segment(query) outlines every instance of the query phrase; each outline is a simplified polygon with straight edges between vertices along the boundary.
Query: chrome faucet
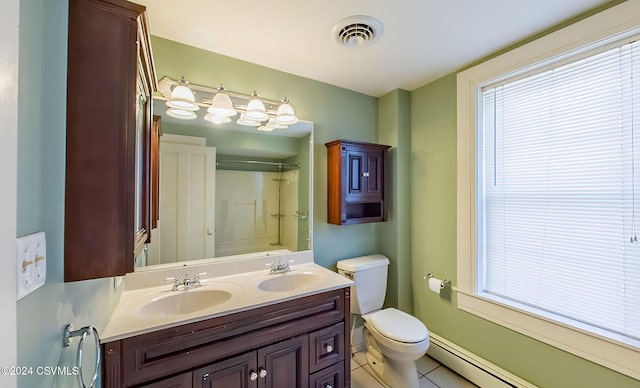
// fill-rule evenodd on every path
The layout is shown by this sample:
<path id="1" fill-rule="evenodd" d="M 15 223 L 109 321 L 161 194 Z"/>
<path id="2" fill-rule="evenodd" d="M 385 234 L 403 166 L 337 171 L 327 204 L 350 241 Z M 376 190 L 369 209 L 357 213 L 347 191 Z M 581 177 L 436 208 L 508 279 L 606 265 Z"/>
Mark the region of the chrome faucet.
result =
<path id="1" fill-rule="evenodd" d="M 185 277 L 182 281 L 178 276 L 173 277 L 169 277 L 164 280 L 168 281 L 172 281 L 173 285 L 171 291 L 186 290 L 201 287 L 200 278 L 201 276 L 205 276 L 208 274 L 205 272 L 199 273 L 194 275 L 192 279 L 189 276 L 188 272 L 185 272 Z"/>
<path id="2" fill-rule="evenodd" d="M 277 264 L 276 262 L 266 264 L 266 266 L 270 267 L 269 275 L 270 274 L 272 274 L 285 273 L 290 271 L 290 264 L 294 263 L 295 260 L 290 260 L 286 263 L 282 263 L 279 259 Z"/>

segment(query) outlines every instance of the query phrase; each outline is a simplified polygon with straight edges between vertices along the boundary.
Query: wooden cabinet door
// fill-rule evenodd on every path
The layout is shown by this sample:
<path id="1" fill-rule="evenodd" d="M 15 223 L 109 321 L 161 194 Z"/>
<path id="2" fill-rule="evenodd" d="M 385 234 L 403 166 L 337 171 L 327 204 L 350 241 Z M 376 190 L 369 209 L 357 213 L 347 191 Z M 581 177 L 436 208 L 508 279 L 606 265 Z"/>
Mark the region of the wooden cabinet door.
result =
<path id="1" fill-rule="evenodd" d="M 363 202 L 377 200 L 382 200 L 384 187 L 383 182 L 384 175 L 383 170 L 383 166 L 384 160 L 382 152 L 374 150 L 364 150 L 360 151 L 348 150 L 345 153 L 343 162 L 345 162 L 344 171 L 345 202 Z"/>
<path id="2" fill-rule="evenodd" d="M 256 387 L 256 383 L 258 379 L 256 351 L 253 351 L 201 368 L 193 372 L 193 388 L 243 388 Z"/>
<path id="3" fill-rule="evenodd" d="M 343 157 L 343 175 L 345 191 L 345 202 L 358 202 L 364 200 L 365 196 L 366 154 L 358 151 L 346 150 Z"/>
<path id="4" fill-rule="evenodd" d="M 383 196 L 384 185 L 383 178 L 384 178 L 383 167 L 384 160 L 382 151 L 369 151 L 364 153 L 365 169 L 362 173 L 363 177 L 364 197 L 365 200 L 382 200 Z"/>
<path id="5" fill-rule="evenodd" d="M 303 335 L 262 348 L 258 350 L 258 364 L 259 373 L 263 371 L 267 372 L 265 376 L 258 379 L 258 388 L 307 388 L 309 379 L 308 358 L 308 335 Z"/>

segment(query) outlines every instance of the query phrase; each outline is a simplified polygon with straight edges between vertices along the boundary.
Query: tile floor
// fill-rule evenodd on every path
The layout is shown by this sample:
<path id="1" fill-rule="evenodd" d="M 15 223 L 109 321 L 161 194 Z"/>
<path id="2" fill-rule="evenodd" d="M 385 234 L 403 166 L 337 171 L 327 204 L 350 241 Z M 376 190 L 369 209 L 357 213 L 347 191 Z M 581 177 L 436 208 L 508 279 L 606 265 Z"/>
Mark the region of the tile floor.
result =
<path id="1" fill-rule="evenodd" d="M 430 357 L 425 355 L 416 364 L 419 376 L 420 388 L 474 388 L 476 386 Z M 365 352 L 358 352 L 352 357 L 351 368 L 351 388 L 386 388 L 373 377 L 374 372 L 367 365 L 365 356 Z M 394 388 L 405 388 L 403 387 L 391 387 Z"/>

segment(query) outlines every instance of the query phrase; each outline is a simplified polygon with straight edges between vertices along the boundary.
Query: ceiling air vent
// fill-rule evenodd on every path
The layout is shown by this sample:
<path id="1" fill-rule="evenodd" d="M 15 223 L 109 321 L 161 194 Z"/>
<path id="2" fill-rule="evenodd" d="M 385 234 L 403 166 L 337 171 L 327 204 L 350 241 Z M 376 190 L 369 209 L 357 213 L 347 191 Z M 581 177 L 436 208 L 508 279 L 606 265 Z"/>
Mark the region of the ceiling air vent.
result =
<path id="1" fill-rule="evenodd" d="M 380 21 L 370 16 L 357 15 L 342 19 L 335 24 L 332 30 L 332 34 L 334 38 L 340 45 L 351 48 L 360 48 L 365 47 L 376 41 L 381 35 L 383 31 L 383 27 Z"/>

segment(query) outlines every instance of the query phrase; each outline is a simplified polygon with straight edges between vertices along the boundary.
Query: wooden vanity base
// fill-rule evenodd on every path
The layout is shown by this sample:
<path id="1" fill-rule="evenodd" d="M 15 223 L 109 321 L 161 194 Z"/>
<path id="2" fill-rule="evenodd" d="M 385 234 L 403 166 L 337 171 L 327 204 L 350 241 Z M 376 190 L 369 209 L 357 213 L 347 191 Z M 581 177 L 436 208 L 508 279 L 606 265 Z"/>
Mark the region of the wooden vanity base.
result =
<path id="1" fill-rule="evenodd" d="M 350 387 L 349 325 L 350 303 L 349 288 L 343 288 L 276 304 L 161 330 L 103 344 L 102 349 L 104 356 L 102 386 L 108 388 L 131 387 L 274 387 L 283 388 Z"/>

